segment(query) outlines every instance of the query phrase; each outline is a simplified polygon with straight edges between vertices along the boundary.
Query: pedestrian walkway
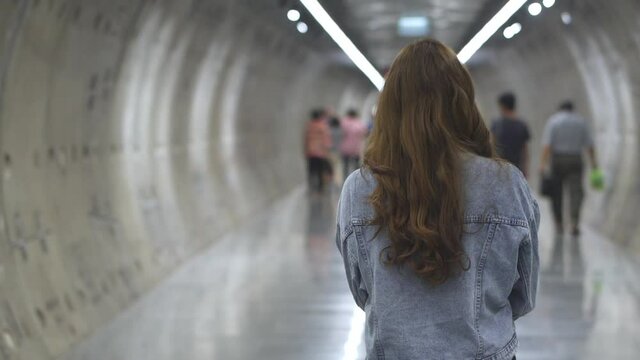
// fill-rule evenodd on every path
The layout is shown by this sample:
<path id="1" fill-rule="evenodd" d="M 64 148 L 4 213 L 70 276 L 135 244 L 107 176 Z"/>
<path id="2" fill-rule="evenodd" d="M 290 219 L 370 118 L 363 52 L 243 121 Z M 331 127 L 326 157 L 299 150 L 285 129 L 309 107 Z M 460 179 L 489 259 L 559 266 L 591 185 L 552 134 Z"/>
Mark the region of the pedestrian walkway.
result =
<path id="1" fill-rule="evenodd" d="M 323 197 L 308 200 L 302 188 L 280 202 L 253 223 L 226 237 L 190 261 L 138 302 L 73 350 L 64 360 L 210 360 L 214 359 L 309 360 L 341 359 L 357 350 L 361 337 L 351 335 L 351 343 L 344 349 L 350 333 L 354 306 L 343 278 L 341 261 L 334 245 L 335 198 Z"/>
<path id="2" fill-rule="evenodd" d="M 580 238 L 568 237 L 555 242 L 552 233 L 552 218 L 549 204 L 542 202 L 543 218 L 540 240 L 540 253 L 542 268 L 537 306 L 532 314 L 518 321 L 518 334 L 520 341 L 518 360 L 568 359 L 593 360 L 611 359 L 628 360 L 640 358 L 640 283 L 638 279 L 640 272 L 640 259 L 628 254 L 587 227 Z"/>
<path id="3" fill-rule="evenodd" d="M 252 223 L 225 237 L 187 263 L 143 298 L 70 352 L 63 360 L 210 360 L 214 359 L 235 360 L 363 360 L 362 332 L 364 320 L 360 311 L 355 311 L 344 277 L 341 261 L 334 244 L 336 195 L 308 197 L 303 189 L 298 189 Z M 640 283 L 637 279 L 640 272 L 639 262 L 587 229 L 579 242 L 568 239 L 562 242 L 553 242 L 547 206 L 543 203 L 543 226 L 540 239 L 540 248 L 543 270 L 537 307 L 534 313 L 517 322 L 520 341 L 519 360 L 536 359 L 637 359 L 640 352 Z"/>

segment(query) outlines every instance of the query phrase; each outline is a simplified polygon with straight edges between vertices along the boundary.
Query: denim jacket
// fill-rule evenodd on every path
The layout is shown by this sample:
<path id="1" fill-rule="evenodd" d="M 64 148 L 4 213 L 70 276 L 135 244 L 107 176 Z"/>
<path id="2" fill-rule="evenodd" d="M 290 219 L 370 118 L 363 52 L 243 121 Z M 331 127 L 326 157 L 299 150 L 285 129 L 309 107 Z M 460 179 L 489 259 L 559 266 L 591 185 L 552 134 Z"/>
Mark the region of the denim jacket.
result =
<path id="1" fill-rule="evenodd" d="M 336 241 L 343 258 L 348 283 L 356 304 L 366 312 L 365 340 L 368 359 L 416 360 L 437 359 L 489 359 L 493 360 L 512 359 L 516 351 L 517 343 L 514 321 L 534 309 L 537 286 L 539 265 L 537 235 L 539 220 L 539 209 L 521 172 L 513 166 L 473 155 L 462 155 L 462 170 L 465 207 L 463 241 L 464 248 L 470 262 L 470 268 L 441 285 L 432 285 L 420 279 L 409 268 L 384 264 L 380 260 L 380 252 L 390 244 L 384 228 L 375 236 L 378 229 L 369 223 L 375 213 L 367 200 L 377 183 L 368 171 L 358 170 L 350 175 L 344 185 L 338 207 L 338 218 Z"/>

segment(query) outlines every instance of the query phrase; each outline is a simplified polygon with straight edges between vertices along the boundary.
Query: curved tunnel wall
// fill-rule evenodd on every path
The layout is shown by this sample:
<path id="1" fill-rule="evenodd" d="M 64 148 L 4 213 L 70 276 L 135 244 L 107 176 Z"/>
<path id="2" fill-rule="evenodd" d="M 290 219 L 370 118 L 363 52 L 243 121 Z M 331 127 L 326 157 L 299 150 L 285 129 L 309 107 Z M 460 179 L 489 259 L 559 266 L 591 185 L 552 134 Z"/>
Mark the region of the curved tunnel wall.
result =
<path id="1" fill-rule="evenodd" d="M 640 25 L 638 18 L 640 3 L 634 0 L 619 0 L 613 1 L 584 0 L 573 2 L 573 7 L 568 9 L 563 1 L 537 18 L 529 19 L 524 25 L 524 31 L 499 50 L 489 55 L 490 62 L 472 69 L 478 88 L 479 102 L 487 118 L 497 116 L 496 99 L 500 91 L 513 90 L 519 98 L 519 112 L 529 122 L 533 135 L 533 163 L 530 170 L 537 171 L 542 131 L 547 120 L 563 99 L 574 99 L 578 110 L 589 119 L 594 131 L 599 160 L 607 176 L 607 189 L 601 193 L 590 193 L 585 207 L 587 220 L 622 245 L 640 253 L 640 225 L 637 220 L 640 209 L 640 186 L 638 152 L 638 115 L 640 111 L 640 69 L 637 62 L 640 57 Z M 570 10 L 574 21 L 567 27 L 560 20 L 560 11 Z"/>
<path id="2" fill-rule="evenodd" d="M 350 70 L 329 66 L 326 57 L 305 46 L 303 38 L 268 24 L 264 14 L 251 14 L 248 1 L 134 1 L 128 0 L 88 1 L 27 0 L 0 3 L 0 27 L 3 51 L 0 55 L 0 146 L 2 150 L 0 272 L 0 359 L 27 359 L 54 358 L 65 352 L 72 344 L 111 317 L 191 255 L 304 181 L 301 134 L 309 108 L 331 104 L 343 108 L 361 105 L 372 88 L 363 77 Z"/>

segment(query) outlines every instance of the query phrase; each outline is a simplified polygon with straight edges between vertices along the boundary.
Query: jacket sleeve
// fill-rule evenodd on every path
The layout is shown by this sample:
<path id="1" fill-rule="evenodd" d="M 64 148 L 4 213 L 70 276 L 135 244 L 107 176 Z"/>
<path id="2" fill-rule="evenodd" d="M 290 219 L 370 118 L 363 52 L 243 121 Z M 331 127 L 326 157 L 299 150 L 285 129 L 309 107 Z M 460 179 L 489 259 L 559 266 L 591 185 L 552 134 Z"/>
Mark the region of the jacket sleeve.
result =
<path id="1" fill-rule="evenodd" d="M 520 244 L 518 254 L 517 267 L 518 277 L 512 289 L 509 299 L 511 306 L 514 320 L 519 318 L 532 311 L 535 306 L 537 292 L 539 267 L 538 242 L 538 230 L 540 218 L 539 208 L 537 202 L 533 199 L 527 186 L 524 191 L 525 199 L 523 202 L 525 209 L 525 216 L 527 217 L 529 225 L 527 235 Z"/>
<path id="2" fill-rule="evenodd" d="M 360 264 L 360 251 L 354 234 L 350 224 L 345 220 L 349 218 L 348 210 L 350 205 L 348 180 L 343 187 L 343 191 L 338 206 L 338 211 L 336 233 L 336 244 L 342 257 L 347 281 L 353 297 L 358 307 L 364 310 L 365 305 L 368 299 L 368 292 L 363 281 Z"/>
<path id="3" fill-rule="evenodd" d="M 341 239 L 339 227 L 335 238 L 342 257 L 346 276 L 349 287 L 357 306 L 364 310 L 364 308 L 368 298 L 368 293 L 364 285 L 358 262 L 358 253 L 357 244 L 352 232 L 345 240 Z"/>

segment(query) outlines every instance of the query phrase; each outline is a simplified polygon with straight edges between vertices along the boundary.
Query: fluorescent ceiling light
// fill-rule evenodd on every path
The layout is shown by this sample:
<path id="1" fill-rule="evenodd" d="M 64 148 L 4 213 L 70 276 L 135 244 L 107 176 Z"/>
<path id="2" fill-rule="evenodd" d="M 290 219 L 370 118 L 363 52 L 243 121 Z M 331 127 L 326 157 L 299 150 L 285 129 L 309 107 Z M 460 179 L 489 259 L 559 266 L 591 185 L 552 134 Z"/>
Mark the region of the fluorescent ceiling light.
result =
<path id="1" fill-rule="evenodd" d="M 378 71 L 360 51 L 340 28 L 317 0 L 300 0 L 300 1 L 327 33 L 354 63 L 371 81 L 378 90 L 382 89 L 384 85 L 384 78 Z"/>
<path id="2" fill-rule="evenodd" d="M 521 24 L 517 22 L 504 29 L 503 34 L 505 38 L 510 39 L 512 38 L 519 33 L 522 29 L 522 28 Z"/>
<path id="3" fill-rule="evenodd" d="M 301 15 L 299 11 L 294 9 L 292 9 L 287 12 L 287 18 L 291 21 L 293 22 L 298 21 L 301 17 Z"/>
<path id="4" fill-rule="evenodd" d="M 528 0 L 511 0 L 506 3 L 469 42 L 461 50 L 458 55 L 458 59 L 464 64 L 507 22 Z"/>
<path id="5" fill-rule="evenodd" d="M 519 34 L 522 29 L 522 25 L 519 23 L 517 22 L 513 24 L 510 27 L 514 33 L 515 34 Z"/>
<path id="6" fill-rule="evenodd" d="M 536 16 L 540 14 L 542 11 L 542 7 L 539 3 L 535 2 L 533 3 L 531 3 L 528 7 L 528 11 L 532 16 Z"/>
<path id="7" fill-rule="evenodd" d="M 427 35 L 428 31 L 428 27 L 429 23 L 427 18 L 423 16 L 409 16 L 405 17 L 401 17 L 398 21 L 398 35 L 406 37 L 418 37 Z"/>
<path id="8" fill-rule="evenodd" d="M 543 0 L 543 5 L 548 8 L 552 7 L 555 4 L 556 0 Z"/>
<path id="9" fill-rule="evenodd" d="M 511 28 L 505 28 L 503 32 L 503 36 L 507 39 L 511 39 L 515 35 L 511 30 Z"/>
<path id="10" fill-rule="evenodd" d="M 301 34 L 307 33 L 308 29 L 308 25 L 306 23 L 302 22 L 298 22 L 297 25 L 297 29 Z"/>
<path id="11" fill-rule="evenodd" d="M 385 81 L 383 77 L 365 56 L 357 48 L 326 11 L 317 0 L 299 0 L 327 33 L 353 62 L 371 81 L 378 90 L 382 90 Z M 464 64 L 525 4 L 528 0 L 509 0 L 483 27 L 462 49 L 458 54 L 459 61 Z"/>

